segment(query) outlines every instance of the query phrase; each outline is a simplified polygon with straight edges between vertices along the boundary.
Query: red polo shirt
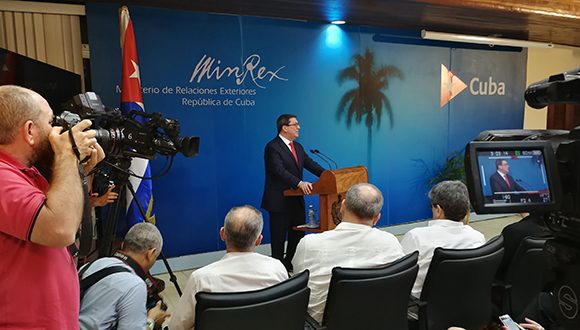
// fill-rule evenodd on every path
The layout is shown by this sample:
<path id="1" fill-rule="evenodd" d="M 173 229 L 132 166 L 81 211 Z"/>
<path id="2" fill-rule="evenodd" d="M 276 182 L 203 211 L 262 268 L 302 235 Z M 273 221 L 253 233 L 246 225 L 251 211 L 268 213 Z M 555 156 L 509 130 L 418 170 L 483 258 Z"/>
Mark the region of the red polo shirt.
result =
<path id="1" fill-rule="evenodd" d="M 30 236 L 38 214 L 45 202 L 48 183 L 36 169 L 26 167 L 10 155 L 0 151 L 0 250 L 3 254 L 0 258 L 0 329 L 51 329 L 58 330 L 79 329 L 78 321 L 79 309 L 79 284 L 74 260 L 66 248 L 51 248 L 30 242 Z"/>

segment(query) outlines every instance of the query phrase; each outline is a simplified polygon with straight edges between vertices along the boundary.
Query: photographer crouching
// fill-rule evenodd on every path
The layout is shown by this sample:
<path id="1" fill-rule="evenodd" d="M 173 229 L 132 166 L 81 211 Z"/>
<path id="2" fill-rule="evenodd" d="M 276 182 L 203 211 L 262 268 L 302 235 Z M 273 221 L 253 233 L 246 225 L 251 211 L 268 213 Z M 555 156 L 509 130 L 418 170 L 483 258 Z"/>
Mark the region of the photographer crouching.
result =
<path id="1" fill-rule="evenodd" d="M 151 223 L 137 223 L 127 232 L 120 250 L 115 253 L 113 257 L 101 258 L 82 267 L 79 271 L 79 277 L 81 293 L 80 326 L 82 330 L 111 329 L 159 329 L 168 316 L 158 296 L 152 292 L 148 293 L 148 285 L 155 281 L 149 273 L 161 251 L 163 242 L 161 234 L 157 228 Z M 148 304 L 155 306 L 147 311 Z"/>
<path id="2" fill-rule="evenodd" d="M 104 158 L 104 152 L 95 139 L 96 132 L 88 129 L 92 122 L 84 119 L 65 133 L 62 127 L 52 127 L 53 112 L 46 100 L 34 91 L 16 86 L 0 86 L 0 250 L 4 251 L 0 263 L 0 328 L 19 329 L 41 329 L 56 330 L 79 329 L 79 286 L 75 263 L 66 246 L 73 244 L 82 218 L 84 196 L 81 180 L 94 166 Z M 49 183 L 34 166 L 41 162 L 52 163 L 52 177 Z"/>

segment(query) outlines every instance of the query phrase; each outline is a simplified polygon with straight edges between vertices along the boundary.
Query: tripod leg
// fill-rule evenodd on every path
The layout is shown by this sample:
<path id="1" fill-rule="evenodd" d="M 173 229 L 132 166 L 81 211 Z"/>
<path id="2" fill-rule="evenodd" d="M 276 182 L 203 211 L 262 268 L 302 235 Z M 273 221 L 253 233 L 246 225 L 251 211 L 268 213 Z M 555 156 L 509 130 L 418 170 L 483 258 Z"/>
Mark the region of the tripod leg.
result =
<path id="1" fill-rule="evenodd" d="M 177 279 L 163 253 L 161 252 L 159 256 L 161 257 L 168 272 L 170 276 L 170 280 L 174 285 L 180 297 L 182 294 L 182 292 L 178 284 Z M 128 182 L 127 186 L 133 198 L 133 200 L 137 206 L 141 215 L 145 222 L 146 220 L 147 222 L 148 218 L 141 204 L 137 198 L 136 199 L 136 194 L 130 182 Z"/>
<path id="2" fill-rule="evenodd" d="M 99 257 L 110 256 L 112 255 L 112 247 L 116 236 L 117 224 L 117 218 L 119 209 L 120 201 L 125 199 L 125 190 L 122 185 L 119 190 L 118 197 L 116 201 L 109 206 L 107 218 L 107 222 L 104 227 L 101 243 L 100 241 L 99 245 Z"/>

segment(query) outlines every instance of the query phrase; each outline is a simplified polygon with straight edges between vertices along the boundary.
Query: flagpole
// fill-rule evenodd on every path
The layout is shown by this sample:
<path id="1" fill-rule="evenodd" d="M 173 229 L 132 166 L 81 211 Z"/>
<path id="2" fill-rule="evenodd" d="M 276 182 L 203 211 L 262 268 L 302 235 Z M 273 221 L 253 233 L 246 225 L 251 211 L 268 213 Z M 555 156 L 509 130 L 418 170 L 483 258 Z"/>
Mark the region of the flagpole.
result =
<path id="1" fill-rule="evenodd" d="M 120 37 L 120 44 L 122 51 L 121 100 L 120 108 L 125 115 L 129 115 L 133 111 L 144 111 L 144 105 L 141 90 L 141 82 L 135 37 L 133 27 L 127 6 L 120 6 L 119 11 Z M 126 187 L 125 195 L 132 199 L 127 199 L 127 223 L 129 227 L 131 223 L 129 219 L 135 222 L 146 221 L 155 224 L 155 219 L 152 211 L 148 215 L 144 210 L 143 205 L 148 210 L 152 209 L 152 191 L 151 182 L 141 178 L 145 177 L 150 178 L 150 168 L 148 160 L 137 158 L 125 158 L 130 160 L 130 167 L 133 173 L 138 173 L 130 178 L 128 175 L 124 185 Z M 168 271 L 171 279 L 180 297 L 182 293 L 178 284 L 176 277 L 172 271 L 168 262 L 161 250 L 160 255 Z M 126 192 L 128 190 L 130 194 Z"/>

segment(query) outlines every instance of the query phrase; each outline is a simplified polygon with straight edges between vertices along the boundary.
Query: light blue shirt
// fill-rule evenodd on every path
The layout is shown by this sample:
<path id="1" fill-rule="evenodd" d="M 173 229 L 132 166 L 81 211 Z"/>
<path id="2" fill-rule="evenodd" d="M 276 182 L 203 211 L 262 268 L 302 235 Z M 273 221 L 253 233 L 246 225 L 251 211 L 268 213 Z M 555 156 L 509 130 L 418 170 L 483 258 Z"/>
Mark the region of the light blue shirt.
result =
<path id="1" fill-rule="evenodd" d="M 122 261 L 116 258 L 110 257 L 99 259 L 93 262 L 83 275 L 83 279 L 101 269 L 112 266 L 124 266 L 131 272 L 122 272 L 111 274 L 95 284 L 87 290 L 81 302 L 79 319 L 80 329 L 87 330 L 96 330 L 111 329 L 115 327 L 120 330 L 127 329 L 146 329 L 147 312 L 146 308 L 147 290 L 145 282 L 139 277 L 134 272 L 131 268 Z"/>

